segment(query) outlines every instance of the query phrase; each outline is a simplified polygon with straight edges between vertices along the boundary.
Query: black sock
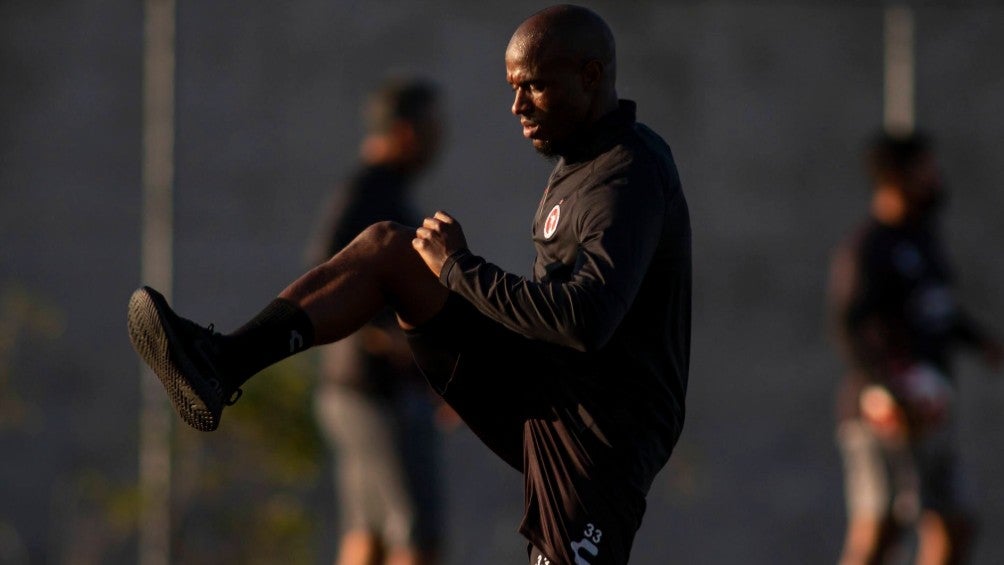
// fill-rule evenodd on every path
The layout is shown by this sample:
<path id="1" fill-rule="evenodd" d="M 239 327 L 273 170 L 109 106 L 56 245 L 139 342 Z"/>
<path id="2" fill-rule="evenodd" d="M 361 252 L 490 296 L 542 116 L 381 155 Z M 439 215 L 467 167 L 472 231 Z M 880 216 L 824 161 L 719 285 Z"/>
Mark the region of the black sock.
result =
<path id="1" fill-rule="evenodd" d="M 307 314 L 294 303 L 288 300 L 277 298 L 245 325 L 224 337 L 221 343 L 227 367 L 225 376 L 229 390 L 238 388 L 256 373 L 269 366 L 306 349 L 313 345 L 314 333 L 313 325 Z"/>

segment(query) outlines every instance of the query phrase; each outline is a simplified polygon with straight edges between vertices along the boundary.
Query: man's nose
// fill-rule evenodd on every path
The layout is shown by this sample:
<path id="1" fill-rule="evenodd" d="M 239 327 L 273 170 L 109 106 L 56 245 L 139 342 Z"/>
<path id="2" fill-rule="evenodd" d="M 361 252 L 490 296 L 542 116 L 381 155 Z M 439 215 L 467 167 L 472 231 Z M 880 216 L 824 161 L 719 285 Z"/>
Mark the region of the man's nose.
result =
<path id="1" fill-rule="evenodd" d="M 514 101 L 511 108 L 511 112 L 515 115 L 518 116 L 525 113 L 528 107 L 529 100 L 522 88 L 517 88 L 515 91 Z"/>

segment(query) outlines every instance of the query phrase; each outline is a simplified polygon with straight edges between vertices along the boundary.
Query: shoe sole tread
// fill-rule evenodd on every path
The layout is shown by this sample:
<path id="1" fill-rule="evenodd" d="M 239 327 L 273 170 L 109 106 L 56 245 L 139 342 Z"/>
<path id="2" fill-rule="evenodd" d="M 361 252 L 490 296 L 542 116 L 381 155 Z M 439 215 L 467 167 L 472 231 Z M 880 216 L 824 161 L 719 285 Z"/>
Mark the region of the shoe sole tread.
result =
<path id="1" fill-rule="evenodd" d="M 128 320 L 129 334 L 134 348 L 160 380 L 177 412 L 188 425 L 200 431 L 212 431 L 218 427 L 222 406 L 214 410 L 205 399 L 212 398 L 213 391 L 208 381 L 186 355 L 170 325 L 164 319 L 171 314 L 166 302 L 161 295 L 152 289 L 145 287 L 135 291 L 130 299 Z"/>

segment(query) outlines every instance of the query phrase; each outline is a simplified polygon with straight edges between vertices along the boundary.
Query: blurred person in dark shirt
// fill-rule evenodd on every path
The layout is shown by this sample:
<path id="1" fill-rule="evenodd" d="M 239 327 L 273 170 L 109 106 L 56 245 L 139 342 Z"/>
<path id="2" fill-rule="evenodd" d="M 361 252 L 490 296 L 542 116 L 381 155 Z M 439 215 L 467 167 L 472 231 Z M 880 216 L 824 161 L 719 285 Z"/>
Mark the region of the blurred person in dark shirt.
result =
<path id="1" fill-rule="evenodd" d="M 951 368 L 951 354 L 959 344 L 978 348 L 992 367 L 1001 368 L 1001 346 L 958 305 L 953 287 L 954 278 L 936 223 L 946 196 L 941 174 L 928 138 L 924 134 L 896 135 L 880 133 L 872 141 L 868 154 L 868 168 L 873 186 L 869 218 L 836 249 L 832 259 L 829 298 L 837 339 L 848 366 L 838 394 L 838 442 L 844 462 L 848 523 L 841 564 L 888 563 L 900 557 L 903 534 L 916 523 L 918 535 L 917 563 L 963 563 L 974 536 L 974 515 L 958 457 L 953 427 L 956 385 Z"/>
<path id="2" fill-rule="evenodd" d="M 389 307 L 351 336 L 320 348 L 320 376 L 315 405 L 320 427 L 330 442 L 336 465 L 336 481 L 342 529 L 337 565 L 430 565 L 437 563 L 442 534 L 441 482 L 433 392 L 417 368 L 406 339 Z M 383 220 L 416 226 L 422 219 L 412 205 L 410 193 L 416 179 L 436 156 L 442 137 L 437 89 L 430 83 L 417 79 L 390 78 L 371 95 L 363 110 L 367 133 L 360 147 L 360 164 L 336 190 L 310 254 L 312 267 L 337 254 L 370 225 Z"/>

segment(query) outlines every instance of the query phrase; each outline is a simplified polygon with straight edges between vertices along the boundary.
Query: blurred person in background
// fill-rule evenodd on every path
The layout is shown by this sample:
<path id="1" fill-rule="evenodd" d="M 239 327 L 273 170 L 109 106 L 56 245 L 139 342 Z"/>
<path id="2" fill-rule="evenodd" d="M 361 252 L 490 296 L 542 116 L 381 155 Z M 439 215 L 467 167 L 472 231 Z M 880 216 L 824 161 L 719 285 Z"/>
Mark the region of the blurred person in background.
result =
<path id="1" fill-rule="evenodd" d="M 416 366 L 405 336 L 398 326 L 393 311 L 387 308 L 354 334 L 320 349 L 320 379 L 315 400 L 319 425 L 329 441 L 336 463 L 336 482 L 343 532 L 336 565 L 434 565 L 441 545 L 442 508 L 438 446 L 433 392 Z M 360 148 L 360 164 L 336 192 L 310 254 L 311 267 L 324 263 L 356 238 L 367 227 L 379 221 L 389 221 L 415 226 L 422 220 L 410 201 L 415 178 L 424 171 L 438 152 L 442 135 L 437 90 L 431 83 L 414 79 L 389 79 L 371 95 L 363 110 L 367 131 Z"/>
<path id="2" fill-rule="evenodd" d="M 832 259 L 829 294 L 830 309 L 838 344 L 849 366 L 838 393 L 838 441 L 844 465 L 848 522 L 841 563 L 845 565 L 898 562 L 903 556 L 903 533 L 916 526 L 918 537 L 916 562 L 924 564 L 964 563 L 975 535 L 975 519 L 957 452 L 953 422 L 955 386 L 950 363 L 952 351 L 960 344 L 978 348 L 992 369 L 1001 369 L 1001 345 L 959 308 L 953 290 L 953 276 L 936 222 L 946 196 L 940 171 L 928 138 L 924 134 L 895 135 L 880 133 L 872 140 L 867 156 L 872 191 L 870 215 L 863 225 L 837 247 Z"/>

